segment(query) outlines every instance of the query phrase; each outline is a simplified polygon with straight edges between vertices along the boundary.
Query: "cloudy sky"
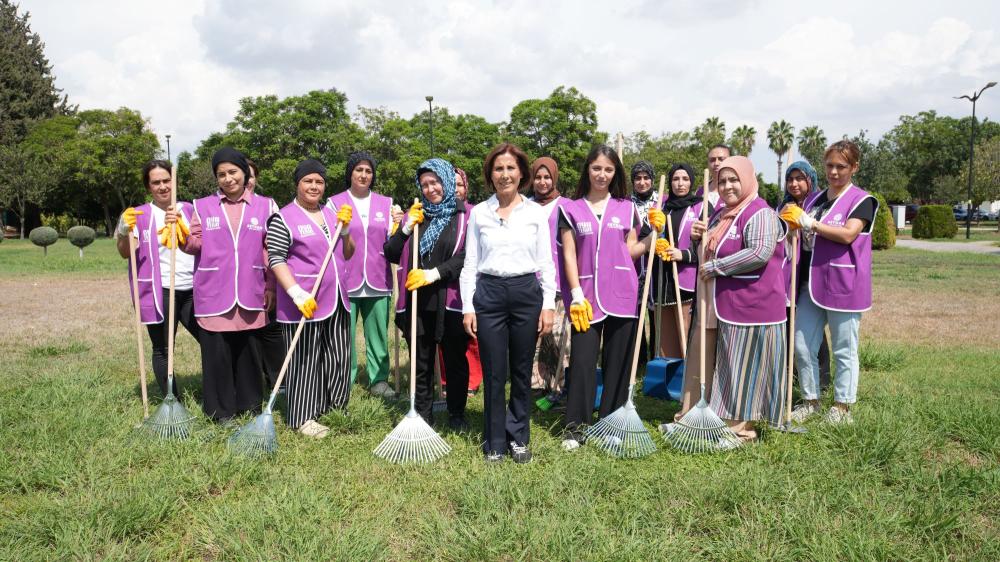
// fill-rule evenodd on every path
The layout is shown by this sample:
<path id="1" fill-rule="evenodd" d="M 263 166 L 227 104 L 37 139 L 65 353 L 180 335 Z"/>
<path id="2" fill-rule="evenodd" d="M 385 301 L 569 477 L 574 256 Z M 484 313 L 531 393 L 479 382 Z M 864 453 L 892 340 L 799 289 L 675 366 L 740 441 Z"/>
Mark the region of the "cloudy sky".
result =
<path id="1" fill-rule="evenodd" d="M 386 106 L 406 117 L 425 108 L 425 94 L 454 113 L 477 113 L 492 121 L 506 120 L 515 102 L 548 95 L 557 85 L 574 85 L 597 103 L 600 128 L 611 133 L 646 130 L 654 134 L 691 128 L 712 114 L 722 117 L 729 130 L 748 123 L 759 131 L 753 161 L 773 181 L 775 167 L 763 134 L 772 120 L 784 118 L 797 128 L 818 124 L 831 140 L 864 128 L 877 136 L 893 126 L 900 115 L 931 109 L 955 117 L 969 114 L 969 102 L 951 99 L 1000 78 L 1000 10 L 991 0 L 934 2 L 837 0 L 832 2 L 677 0 L 447 2 L 443 1 L 346 2 L 235 0 L 21 0 L 21 9 L 31 12 L 31 27 L 42 36 L 60 88 L 83 108 L 128 106 L 142 111 L 158 135 L 171 134 L 172 154 L 192 149 L 212 131 L 221 130 L 234 114 L 240 97 L 273 94 L 286 96 L 334 86 L 348 95 L 352 113 L 358 106 Z M 1000 86 L 983 95 L 976 113 L 1000 121 Z"/>

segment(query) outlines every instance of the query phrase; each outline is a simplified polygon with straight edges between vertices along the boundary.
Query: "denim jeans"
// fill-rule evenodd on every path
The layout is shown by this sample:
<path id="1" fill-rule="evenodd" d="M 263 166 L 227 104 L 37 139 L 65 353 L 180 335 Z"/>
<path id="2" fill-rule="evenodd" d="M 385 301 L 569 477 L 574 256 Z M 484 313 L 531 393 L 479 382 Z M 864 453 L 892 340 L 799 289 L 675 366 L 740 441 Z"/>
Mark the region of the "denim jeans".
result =
<path id="1" fill-rule="evenodd" d="M 831 354 L 833 358 L 835 376 L 834 385 L 834 398 L 837 403 L 852 404 L 856 401 L 859 373 L 859 329 L 862 312 L 840 312 L 823 309 L 814 303 L 808 292 L 804 291 L 799 296 L 796 310 L 795 351 L 795 362 L 800 378 L 800 386 L 804 400 L 819 400 L 820 388 L 819 382 L 820 372 L 817 356 L 824 336 L 824 329 L 828 324 L 831 332 Z"/>

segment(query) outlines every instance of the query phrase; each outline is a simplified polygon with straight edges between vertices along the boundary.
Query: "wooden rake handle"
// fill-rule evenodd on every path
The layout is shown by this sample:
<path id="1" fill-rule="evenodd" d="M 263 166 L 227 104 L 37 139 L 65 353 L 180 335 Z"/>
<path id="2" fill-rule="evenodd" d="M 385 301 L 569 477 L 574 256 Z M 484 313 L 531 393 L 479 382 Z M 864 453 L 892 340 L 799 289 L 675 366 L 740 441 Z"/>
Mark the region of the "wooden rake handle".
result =
<path id="1" fill-rule="evenodd" d="M 170 284 L 168 302 L 168 352 L 167 357 L 168 393 L 172 392 L 170 379 L 174 376 L 174 357 L 175 323 L 175 287 L 177 243 L 175 222 L 170 225 L 169 236 L 173 244 L 170 250 L 170 273 L 169 278 Z M 171 207 L 176 213 L 177 201 L 176 167 L 171 165 L 170 194 Z"/>
<path id="2" fill-rule="evenodd" d="M 683 320 L 683 309 L 681 301 L 681 297 L 678 272 L 676 261 L 671 260 L 671 270 L 674 287 L 678 331 L 682 353 L 682 358 L 686 359 L 686 341 L 687 335 Z M 675 247 L 675 241 L 672 223 L 668 215 L 666 222 L 669 243 L 671 247 Z"/>
<path id="3" fill-rule="evenodd" d="M 707 283 L 701 280 L 699 273 L 698 321 L 699 327 L 699 367 L 700 383 L 703 389 L 706 377 L 706 350 L 705 350 L 707 303 L 705 292 L 707 291 Z M 705 168 L 704 173 L 702 211 L 702 221 L 706 222 L 706 228 L 707 226 L 709 198 L 708 200 L 710 174 L 709 169 Z M 707 234 L 707 229 L 702 235 L 699 245 L 700 249 L 699 269 L 704 264 L 705 258 L 705 237 Z"/>
<path id="4" fill-rule="evenodd" d="M 787 339 L 787 399 L 786 410 L 787 424 L 791 426 L 793 380 L 794 366 L 794 344 L 797 289 L 797 278 L 798 256 L 799 234 L 798 230 L 790 230 L 788 235 L 791 239 L 791 268 L 789 307 L 789 333 Z"/>
<path id="5" fill-rule="evenodd" d="M 144 419 L 149 418 L 149 405 L 146 374 L 145 367 L 144 344 L 142 337 L 140 303 L 139 299 L 137 262 L 135 255 L 138 247 L 137 242 L 130 231 L 128 235 L 129 241 L 129 253 L 131 272 L 131 281 L 134 311 L 135 327 L 138 355 L 141 394 L 143 405 Z"/>
<path id="6" fill-rule="evenodd" d="M 629 387 L 634 386 L 636 378 L 641 340 L 642 333 L 647 310 L 646 303 L 649 294 L 650 282 L 652 277 L 651 272 L 651 266 L 655 257 L 655 241 L 657 237 L 657 233 L 654 228 L 650 234 L 650 247 L 647 254 L 647 263 L 650 267 L 650 269 L 644 279 L 643 288 L 639 305 L 639 316 L 634 346 L 632 356 Z M 657 208 L 661 208 L 665 184 L 665 175 L 661 175 L 657 199 Z"/>

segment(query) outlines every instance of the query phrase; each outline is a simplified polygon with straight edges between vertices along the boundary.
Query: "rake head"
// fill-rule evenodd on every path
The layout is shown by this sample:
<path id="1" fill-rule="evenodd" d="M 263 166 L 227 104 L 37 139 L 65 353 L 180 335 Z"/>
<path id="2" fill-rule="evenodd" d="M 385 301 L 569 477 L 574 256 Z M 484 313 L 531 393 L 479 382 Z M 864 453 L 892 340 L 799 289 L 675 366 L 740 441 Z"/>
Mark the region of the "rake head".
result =
<path id="1" fill-rule="evenodd" d="M 230 452 L 252 458 L 257 458 L 272 455 L 277 451 L 277 443 L 275 423 L 271 411 L 268 409 L 237 430 L 227 441 L 227 447 Z"/>
<path id="2" fill-rule="evenodd" d="M 375 455 L 390 462 L 398 464 L 415 463 L 432 463 L 450 452 L 451 448 L 415 410 L 411 409 L 407 414 L 374 451 Z"/>
<path id="3" fill-rule="evenodd" d="M 673 425 L 673 429 L 666 433 L 665 438 L 673 447 L 683 452 L 692 453 L 701 453 L 727 450 L 739 447 L 743 442 L 709 407 L 703 397 L 692 409 Z"/>
<path id="4" fill-rule="evenodd" d="M 657 449 L 651 436 L 635 410 L 633 402 L 630 398 L 623 406 L 587 429 L 586 433 L 588 440 L 609 455 L 619 458 L 640 458 L 654 453 Z"/>
<path id="5" fill-rule="evenodd" d="M 144 421 L 144 425 L 152 434 L 161 439 L 186 439 L 190 436 L 194 418 L 187 410 L 181 402 L 177 400 L 172 392 L 168 392 L 163 401 L 151 416 Z"/>

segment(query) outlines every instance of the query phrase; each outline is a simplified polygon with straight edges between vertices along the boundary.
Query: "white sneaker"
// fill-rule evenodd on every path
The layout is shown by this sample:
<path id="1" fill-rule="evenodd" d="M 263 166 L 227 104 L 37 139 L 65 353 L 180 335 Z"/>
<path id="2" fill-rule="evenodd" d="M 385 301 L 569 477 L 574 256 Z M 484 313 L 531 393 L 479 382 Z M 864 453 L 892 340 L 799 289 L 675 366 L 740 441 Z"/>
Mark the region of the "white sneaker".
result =
<path id="1" fill-rule="evenodd" d="M 568 438 L 563 440 L 561 444 L 563 449 L 566 451 L 572 451 L 579 448 L 581 445 L 576 439 Z"/>
<path id="2" fill-rule="evenodd" d="M 854 420 L 849 410 L 845 410 L 834 406 L 832 406 L 825 416 L 825 423 L 836 425 L 839 424 L 852 424 Z"/>
<path id="3" fill-rule="evenodd" d="M 313 420 L 309 420 L 302 425 L 298 430 L 301 434 L 318 439 L 324 438 L 329 433 L 329 428 Z"/>
<path id="4" fill-rule="evenodd" d="M 792 411 L 791 416 L 792 421 L 801 424 L 808 418 L 819 413 L 819 408 L 810 402 L 806 402 L 798 406 Z"/>
<path id="5" fill-rule="evenodd" d="M 677 431 L 678 427 L 677 423 L 665 423 L 659 425 L 659 429 L 663 435 L 667 436 Z"/>
<path id="6" fill-rule="evenodd" d="M 742 441 L 737 437 L 727 436 L 723 436 L 718 439 L 716 447 L 719 450 L 730 450 L 738 448 L 742 445 Z"/>

